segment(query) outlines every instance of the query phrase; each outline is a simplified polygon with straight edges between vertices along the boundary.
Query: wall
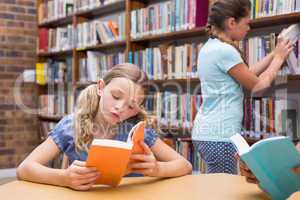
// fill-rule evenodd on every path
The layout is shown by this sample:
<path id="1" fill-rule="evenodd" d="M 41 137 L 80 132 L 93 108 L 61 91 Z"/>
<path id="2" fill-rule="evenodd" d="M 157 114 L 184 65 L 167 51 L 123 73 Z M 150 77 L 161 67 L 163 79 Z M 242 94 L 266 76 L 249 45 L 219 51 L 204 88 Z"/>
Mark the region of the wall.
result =
<path id="1" fill-rule="evenodd" d="M 36 21 L 36 0 L 0 0 L 0 169 L 5 168 L 15 168 L 24 158 L 39 142 L 36 115 L 28 114 L 16 104 L 14 88 L 16 80 L 22 73 L 24 69 L 32 69 L 35 67 L 37 26 Z M 32 108 L 36 107 L 36 89 L 34 84 L 24 84 L 20 89 L 22 102 L 26 105 Z"/>

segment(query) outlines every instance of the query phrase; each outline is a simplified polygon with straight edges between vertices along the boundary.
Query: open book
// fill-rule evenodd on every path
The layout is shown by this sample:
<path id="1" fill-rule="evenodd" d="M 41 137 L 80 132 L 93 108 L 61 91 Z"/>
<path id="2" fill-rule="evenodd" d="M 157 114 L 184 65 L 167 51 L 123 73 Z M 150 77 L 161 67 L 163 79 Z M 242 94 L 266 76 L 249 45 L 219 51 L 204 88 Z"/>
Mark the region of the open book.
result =
<path id="1" fill-rule="evenodd" d="M 86 164 L 89 167 L 96 167 L 99 172 L 100 172 L 100 176 L 96 183 L 106 185 L 117 186 L 126 172 L 127 166 L 130 160 L 130 156 L 132 153 L 137 154 L 142 154 L 144 153 L 143 149 L 140 145 L 140 141 L 144 141 L 144 137 L 145 121 L 141 121 L 134 126 L 129 133 L 128 136 L 127 142 L 108 139 L 94 139 L 89 150 L 87 159 Z"/>
<path id="2" fill-rule="evenodd" d="M 278 37 L 281 38 L 285 38 L 289 39 L 294 45 L 297 41 L 298 42 L 300 34 L 300 24 L 294 24 L 285 29 L 284 29 Z M 295 55 L 295 51 L 292 51 L 289 55 L 287 59 L 287 63 L 292 74 L 300 74 L 300 67 L 298 64 L 297 57 L 299 57 Z"/>
<path id="3" fill-rule="evenodd" d="M 294 145 L 288 137 L 281 136 L 260 140 L 250 147 L 245 140 L 240 134 L 236 134 L 230 138 L 237 150 L 241 158 L 246 164 L 259 181 L 262 188 L 267 192 L 268 192 L 272 199 L 279 200 L 287 199 L 291 194 L 299 190 L 300 190 L 300 174 L 296 174 L 291 171 L 293 167 L 300 165 L 300 155 Z"/>

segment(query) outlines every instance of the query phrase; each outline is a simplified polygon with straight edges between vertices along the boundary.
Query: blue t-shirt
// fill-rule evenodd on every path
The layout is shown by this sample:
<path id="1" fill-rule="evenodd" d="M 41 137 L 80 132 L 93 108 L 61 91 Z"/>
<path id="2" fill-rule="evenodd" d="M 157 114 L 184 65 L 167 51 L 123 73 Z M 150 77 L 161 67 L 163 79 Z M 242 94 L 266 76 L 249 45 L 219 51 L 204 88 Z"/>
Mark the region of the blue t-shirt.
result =
<path id="1" fill-rule="evenodd" d="M 64 153 L 68 156 L 70 165 L 74 160 L 86 161 L 87 157 L 87 152 L 83 151 L 76 152 L 75 148 L 74 137 L 74 127 L 73 129 L 74 121 L 74 115 L 72 114 L 64 117 L 55 127 L 49 134 L 49 135 L 53 140 L 62 152 Z M 125 122 L 120 124 L 118 128 L 118 132 L 113 139 L 121 141 L 127 141 L 127 137 L 129 132 L 134 125 L 134 123 L 129 122 Z M 153 146 L 156 141 L 158 137 L 158 136 L 154 130 L 146 127 L 145 132 L 145 137 L 144 141 L 149 147 Z"/>
<path id="2" fill-rule="evenodd" d="M 209 39 L 201 49 L 198 56 L 198 71 L 201 84 L 201 89 L 203 102 L 199 109 L 194 122 L 194 126 L 192 132 L 192 136 L 193 140 L 210 141 L 229 141 L 229 137 L 237 133 L 241 132 L 242 119 L 243 115 L 243 91 L 241 85 L 232 77 L 227 73 L 231 68 L 238 64 L 243 63 L 240 53 L 231 45 L 223 42 L 218 39 Z"/>

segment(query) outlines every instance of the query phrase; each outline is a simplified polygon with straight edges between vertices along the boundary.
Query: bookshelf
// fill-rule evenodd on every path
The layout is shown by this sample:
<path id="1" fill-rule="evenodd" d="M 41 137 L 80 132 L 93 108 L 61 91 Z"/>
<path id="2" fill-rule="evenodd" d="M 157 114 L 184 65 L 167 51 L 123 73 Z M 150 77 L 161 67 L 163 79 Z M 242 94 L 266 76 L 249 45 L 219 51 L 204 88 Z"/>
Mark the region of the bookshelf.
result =
<path id="1" fill-rule="evenodd" d="M 37 62 L 43 62 L 52 59 L 63 60 L 68 57 L 72 59 L 71 74 L 66 82 L 72 94 L 71 97 L 73 103 L 77 92 L 84 88 L 95 81 L 89 80 L 81 81 L 81 63 L 84 59 L 88 59 L 88 52 L 99 52 L 107 55 L 116 52 L 124 53 L 124 61 L 129 62 L 134 62 L 134 57 L 136 52 L 146 50 L 144 49 L 158 47 L 165 44 L 177 46 L 194 43 L 198 44 L 202 43 L 206 40 L 205 31 L 202 26 L 197 26 L 187 29 L 172 30 L 169 32 L 160 31 L 138 37 L 133 37 L 132 32 L 134 24 L 131 15 L 133 11 L 150 7 L 153 8 L 158 3 L 168 1 L 152 0 L 147 1 L 131 0 L 121 0 L 117 1 L 109 1 L 103 5 L 99 5 L 93 8 L 77 9 L 77 5 L 73 5 L 73 11 L 66 16 L 48 21 L 42 22 L 37 25 L 39 29 L 44 28 L 53 29 L 70 25 L 74 28 L 78 28 L 81 23 L 89 23 L 97 19 L 101 19 L 113 15 L 117 15 L 124 12 L 124 23 L 122 28 L 124 36 L 122 40 L 116 40 L 106 43 L 100 43 L 78 47 L 73 43 L 72 48 L 65 50 L 61 50 L 53 52 L 37 52 Z M 249 35 L 255 34 L 257 30 L 266 29 L 279 26 L 286 26 L 300 21 L 300 11 L 292 13 L 258 18 L 250 21 L 251 30 Z M 172 76 L 172 78 L 164 76 L 163 78 L 151 80 L 149 84 L 159 88 L 161 92 L 175 89 L 168 83 L 175 83 L 181 86 L 184 92 L 194 92 L 198 94 L 201 92 L 199 87 L 200 81 L 198 78 L 191 76 L 177 78 Z M 299 92 L 299 87 L 300 75 L 286 75 L 278 78 L 287 80 L 285 84 L 276 85 L 265 92 L 262 96 L 273 96 L 277 89 L 287 88 L 288 92 Z M 180 133 L 181 132 L 189 134 L 191 129 L 183 127 L 179 127 L 169 126 L 162 126 L 161 130 L 166 133 L 171 131 L 172 132 Z M 59 115 L 39 115 L 39 120 L 42 121 L 56 122 L 60 120 L 64 113 Z M 246 139 L 251 143 L 257 141 L 252 136 Z M 38 0 L 38 10 L 43 0 Z M 190 139 L 185 139 L 184 142 L 190 142 Z M 163 68 L 163 73 L 167 70 Z M 179 134 L 174 137 L 178 137 Z"/>

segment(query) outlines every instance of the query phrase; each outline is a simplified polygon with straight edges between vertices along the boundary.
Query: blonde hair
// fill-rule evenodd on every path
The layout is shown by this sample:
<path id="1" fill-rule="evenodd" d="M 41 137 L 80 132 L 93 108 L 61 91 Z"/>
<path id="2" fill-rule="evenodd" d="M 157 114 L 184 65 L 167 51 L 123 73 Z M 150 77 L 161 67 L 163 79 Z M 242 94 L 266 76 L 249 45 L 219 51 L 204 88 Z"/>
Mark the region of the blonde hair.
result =
<path id="1" fill-rule="evenodd" d="M 97 84 L 92 84 L 83 90 L 80 94 L 77 101 L 75 112 L 75 136 L 74 138 L 76 149 L 79 150 L 87 151 L 89 146 L 93 139 L 93 134 L 92 134 L 94 126 L 94 119 L 98 111 L 99 107 L 100 96 L 97 93 Z M 129 63 L 123 63 L 114 66 L 103 78 L 105 85 L 109 84 L 112 79 L 120 77 L 126 78 L 141 86 L 143 88 L 145 96 L 147 95 L 148 91 L 148 79 L 146 73 L 138 68 L 137 66 Z M 140 119 L 146 119 L 146 113 L 143 108 L 141 111 L 136 117 Z"/>

